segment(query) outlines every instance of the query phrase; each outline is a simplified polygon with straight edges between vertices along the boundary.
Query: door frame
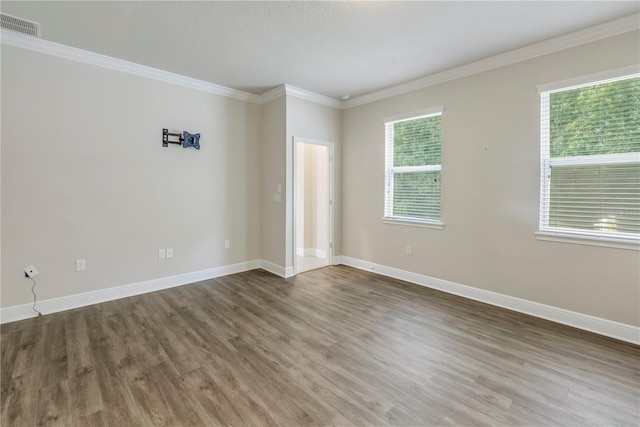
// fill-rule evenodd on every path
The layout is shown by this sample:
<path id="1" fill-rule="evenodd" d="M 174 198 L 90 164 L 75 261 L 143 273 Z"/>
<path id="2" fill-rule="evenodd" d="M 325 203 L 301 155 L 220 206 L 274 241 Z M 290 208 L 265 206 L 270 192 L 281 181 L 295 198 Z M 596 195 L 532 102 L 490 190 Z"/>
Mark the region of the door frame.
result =
<path id="1" fill-rule="evenodd" d="M 331 142 L 301 137 L 293 136 L 293 155 L 292 204 L 292 238 L 290 242 L 293 256 L 293 275 L 298 274 L 297 257 L 296 251 L 297 247 L 297 182 L 298 161 L 297 150 L 298 144 L 306 144 L 323 146 L 328 147 L 329 155 L 328 169 L 329 185 L 328 217 L 327 238 L 327 265 L 333 265 L 334 235 L 334 213 L 335 203 L 334 199 L 335 161 L 335 144 Z"/>

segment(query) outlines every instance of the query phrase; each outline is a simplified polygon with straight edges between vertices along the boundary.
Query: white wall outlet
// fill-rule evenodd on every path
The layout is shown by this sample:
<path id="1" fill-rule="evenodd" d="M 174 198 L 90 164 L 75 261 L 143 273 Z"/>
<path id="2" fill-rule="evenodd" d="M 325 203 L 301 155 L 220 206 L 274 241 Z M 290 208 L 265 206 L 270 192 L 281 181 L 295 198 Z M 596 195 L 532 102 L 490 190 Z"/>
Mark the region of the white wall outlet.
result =
<path id="1" fill-rule="evenodd" d="M 412 246 L 408 245 L 406 247 L 406 254 L 409 255 L 413 255 L 413 251 Z"/>
<path id="2" fill-rule="evenodd" d="M 229 240 L 225 240 L 224 243 L 224 245 L 225 249 L 229 249 L 230 247 L 230 242 Z"/>
<path id="3" fill-rule="evenodd" d="M 161 259 L 165 259 L 166 257 L 166 253 L 165 249 L 159 249 L 158 252 L 158 258 Z"/>
<path id="4" fill-rule="evenodd" d="M 75 262 L 75 271 L 77 272 L 84 271 L 86 266 L 85 263 L 85 259 L 77 259 Z"/>
<path id="5" fill-rule="evenodd" d="M 29 265 L 24 269 L 25 275 L 25 277 L 28 277 L 33 278 L 40 274 L 39 273 L 33 265 Z"/>
<path id="6" fill-rule="evenodd" d="M 172 258 L 173 256 L 173 248 L 166 248 L 166 258 Z"/>

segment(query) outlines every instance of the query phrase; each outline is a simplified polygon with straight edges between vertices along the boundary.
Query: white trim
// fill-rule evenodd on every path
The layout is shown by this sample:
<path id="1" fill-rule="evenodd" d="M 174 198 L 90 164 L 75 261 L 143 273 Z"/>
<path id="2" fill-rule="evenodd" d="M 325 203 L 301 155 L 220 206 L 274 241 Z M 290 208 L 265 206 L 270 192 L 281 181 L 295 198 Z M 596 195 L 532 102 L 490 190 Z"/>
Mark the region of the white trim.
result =
<path id="1" fill-rule="evenodd" d="M 315 248 L 296 248 L 296 256 L 304 257 L 307 256 L 313 257 L 326 258 L 326 251 L 321 249 Z"/>
<path id="2" fill-rule="evenodd" d="M 630 66 L 629 66 L 592 74 L 539 85 L 537 87 L 538 93 L 542 94 L 544 92 L 553 92 L 576 89 L 581 87 L 594 85 L 631 77 L 640 73 L 640 64 L 635 64 Z"/>
<path id="3" fill-rule="evenodd" d="M 333 258 L 333 263 L 330 265 L 348 265 L 345 259 L 347 258 L 351 259 L 352 258 L 341 256 L 343 255 L 335 255 Z"/>
<path id="4" fill-rule="evenodd" d="M 297 152 L 297 144 L 305 144 L 318 145 L 328 147 L 329 155 L 328 163 L 329 171 L 329 191 L 328 218 L 329 222 L 327 232 L 327 247 L 322 258 L 326 258 L 328 265 L 333 265 L 333 246 L 335 239 L 334 229 L 335 221 L 335 143 L 304 137 L 293 136 L 292 141 L 292 162 L 291 166 L 287 165 L 287 168 L 291 168 L 292 183 L 291 188 L 292 194 L 290 207 L 292 220 L 291 221 L 291 241 L 286 243 L 286 245 L 291 245 L 291 248 L 296 248 L 297 244 L 297 223 L 296 194 L 296 179 L 298 163 Z M 297 257 L 294 256 L 292 262 L 292 275 L 297 274 Z"/>
<path id="5" fill-rule="evenodd" d="M 436 106 L 431 108 L 400 114 L 384 118 L 385 134 L 385 177 L 383 221 L 392 224 L 423 226 L 422 227 L 442 228 L 441 217 L 441 209 L 437 218 L 424 220 L 416 217 L 398 217 L 394 215 L 395 176 L 404 173 L 427 172 L 441 172 L 443 165 L 397 166 L 392 165 L 394 164 L 395 123 L 404 122 L 426 118 L 438 118 L 442 121 L 443 106 Z M 439 141 L 441 146 L 443 141 Z"/>
<path id="6" fill-rule="evenodd" d="M 302 137 L 294 136 L 294 142 L 297 143 L 303 143 L 308 144 L 325 146 L 330 147 L 334 145 L 334 143 L 333 142 L 329 142 L 317 139 Z"/>
<path id="7" fill-rule="evenodd" d="M 633 326 L 567 310 L 460 284 L 341 255 L 333 256 L 333 265 L 341 264 L 402 280 L 482 302 L 538 317 L 635 344 L 640 344 L 640 328 Z M 105 289 L 42 301 L 37 304 L 37 308 L 45 314 L 58 312 L 147 293 L 223 276 L 260 268 L 282 277 L 292 277 L 293 268 L 285 268 L 265 260 L 253 260 L 245 262 L 184 274 Z M 31 303 L 0 309 L 0 320 L 2 324 L 35 317 Z"/>
<path id="8" fill-rule="evenodd" d="M 286 84 L 282 84 L 262 94 L 260 103 L 263 104 L 271 101 L 285 95 L 291 96 L 312 102 L 318 104 L 327 106 L 333 108 L 340 109 L 342 105 L 341 101 L 300 88 Z"/>
<path id="9" fill-rule="evenodd" d="M 640 14 L 633 14 L 628 16 L 534 44 L 467 64 L 405 83 L 387 88 L 361 96 L 355 97 L 342 103 L 342 108 L 347 109 L 425 88 L 453 80 L 527 60 L 566 49 L 636 30 L 640 27 Z"/>
<path id="10" fill-rule="evenodd" d="M 444 229 L 444 223 L 437 221 L 420 220 L 408 218 L 382 217 L 382 223 L 390 224 L 408 226 L 427 228 L 438 229 Z"/>
<path id="11" fill-rule="evenodd" d="M 338 109 L 342 108 L 342 102 L 326 96 L 315 93 L 310 91 L 286 84 L 284 84 L 286 94 L 295 97 L 319 104 Z"/>
<path id="12" fill-rule="evenodd" d="M 281 266 L 266 260 L 261 260 L 260 263 L 260 268 L 271 273 L 281 277 L 285 277 L 285 268 Z"/>
<path id="13" fill-rule="evenodd" d="M 598 85 L 610 82 L 638 78 L 637 70 L 639 66 L 631 66 L 557 82 L 538 86 L 540 98 L 540 173 L 540 191 L 539 230 L 536 234 L 537 240 L 625 249 L 639 250 L 640 237 L 636 234 L 626 233 L 609 233 L 601 231 L 558 228 L 550 226 L 550 206 L 552 198 L 551 193 L 551 167 L 606 165 L 623 165 L 640 163 L 640 154 L 636 152 L 577 156 L 551 157 L 550 152 L 550 94 L 578 88 Z"/>
<path id="14" fill-rule="evenodd" d="M 271 273 L 284 278 L 288 278 L 293 276 L 293 267 L 284 267 L 271 262 L 266 260 L 260 260 L 260 268 Z"/>
<path id="15" fill-rule="evenodd" d="M 603 236 L 602 233 L 593 232 L 593 235 L 588 232 L 582 232 L 559 231 L 556 229 L 544 229 L 535 233 L 537 240 L 546 241 L 604 247 L 640 251 L 640 238 L 631 238 L 627 239 L 621 238 L 617 238 L 610 236 Z"/>
<path id="16" fill-rule="evenodd" d="M 442 167 L 439 163 L 438 165 L 431 165 L 409 166 L 394 166 L 389 168 L 389 171 L 395 174 L 398 173 L 404 173 L 427 172 L 440 172 Z"/>
<path id="17" fill-rule="evenodd" d="M 44 314 L 48 314 L 72 309 L 147 293 L 188 284 L 214 278 L 242 272 L 260 268 L 262 260 L 253 260 L 245 262 L 167 277 L 119 286 L 41 301 L 37 303 L 36 308 Z M 32 303 L 0 309 L 0 323 L 8 323 L 36 316 L 32 309 Z"/>
<path id="18" fill-rule="evenodd" d="M 302 252 L 302 256 L 316 257 L 319 258 L 326 258 L 327 254 L 325 250 L 316 248 L 304 248 Z"/>
<path id="19" fill-rule="evenodd" d="M 282 96 L 286 95 L 286 88 L 284 84 L 277 86 L 270 90 L 260 95 L 260 104 L 264 104 L 269 102 Z"/>
<path id="20" fill-rule="evenodd" d="M 140 76 L 253 103 L 263 104 L 285 94 L 338 109 L 347 109 L 443 83 L 562 50 L 636 30 L 640 27 L 640 14 L 633 14 L 625 17 L 487 58 L 364 95 L 341 101 L 289 85 L 283 84 L 262 94 L 258 95 L 138 64 L 41 39 L 4 29 L 0 33 L 1 43 L 92 65 Z"/>
<path id="21" fill-rule="evenodd" d="M 261 96 L 196 79 L 131 62 L 92 52 L 68 46 L 2 29 L 0 33 L 1 44 L 17 47 L 70 60 L 160 81 L 231 98 L 259 104 L 261 103 Z"/>
<path id="22" fill-rule="evenodd" d="M 551 167 L 564 166 L 577 166 L 598 165 L 627 164 L 640 163 L 640 154 L 636 152 L 631 152 L 629 153 L 621 153 L 592 155 L 574 156 L 558 157 L 548 157 L 544 158 Z"/>
<path id="23" fill-rule="evenodd" d="M 291 266 L 285 268 L 285 273 L 284 278 L 289 278 L 295 276 L 295 274 L 293 266 Z"/>
<path id="24" fill-rule="evenodd" d="M 640 328 L 638 327 L 580 313 L 502 294 L 431 277 L 346 256 L 335 257 L 341 264 L 387 276 L 474 300 L 552 321 L 613 338 L 635 344 L 640 344 Z"/>

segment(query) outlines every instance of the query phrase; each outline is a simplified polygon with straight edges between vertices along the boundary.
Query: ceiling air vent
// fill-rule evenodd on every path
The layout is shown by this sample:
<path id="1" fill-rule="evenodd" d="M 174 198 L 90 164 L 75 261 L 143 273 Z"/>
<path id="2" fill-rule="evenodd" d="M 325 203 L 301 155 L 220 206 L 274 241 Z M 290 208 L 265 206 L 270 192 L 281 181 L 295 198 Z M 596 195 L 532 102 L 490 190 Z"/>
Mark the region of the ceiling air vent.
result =
<path id="1" fill-rule="evenodd" d="M 4 13 L 0 13 L 0 27 L 32 36 L 40 37 L 40 24 L 37 22 L 28 20 Z"/>

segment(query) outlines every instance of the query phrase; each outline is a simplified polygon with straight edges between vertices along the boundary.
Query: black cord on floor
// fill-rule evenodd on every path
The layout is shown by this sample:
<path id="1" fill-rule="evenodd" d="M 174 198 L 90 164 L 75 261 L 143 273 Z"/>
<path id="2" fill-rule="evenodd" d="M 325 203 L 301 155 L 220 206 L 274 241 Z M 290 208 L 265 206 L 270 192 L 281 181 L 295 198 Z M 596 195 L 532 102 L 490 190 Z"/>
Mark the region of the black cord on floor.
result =
<path id="1" fill-rule="evenodd" d="M 35 293 L 34 289 L 36 285 L 36 280 L 32 278 L 30 278 L 33 282 L 33 284 L 31 288 L 31 291 L 33 295 L 33 305 L 32 309 L 39 314 L 38 315 L 38 316 L 42 316 L 42 313 L 35 308 L 37 299 L 36 293 Z"/>

